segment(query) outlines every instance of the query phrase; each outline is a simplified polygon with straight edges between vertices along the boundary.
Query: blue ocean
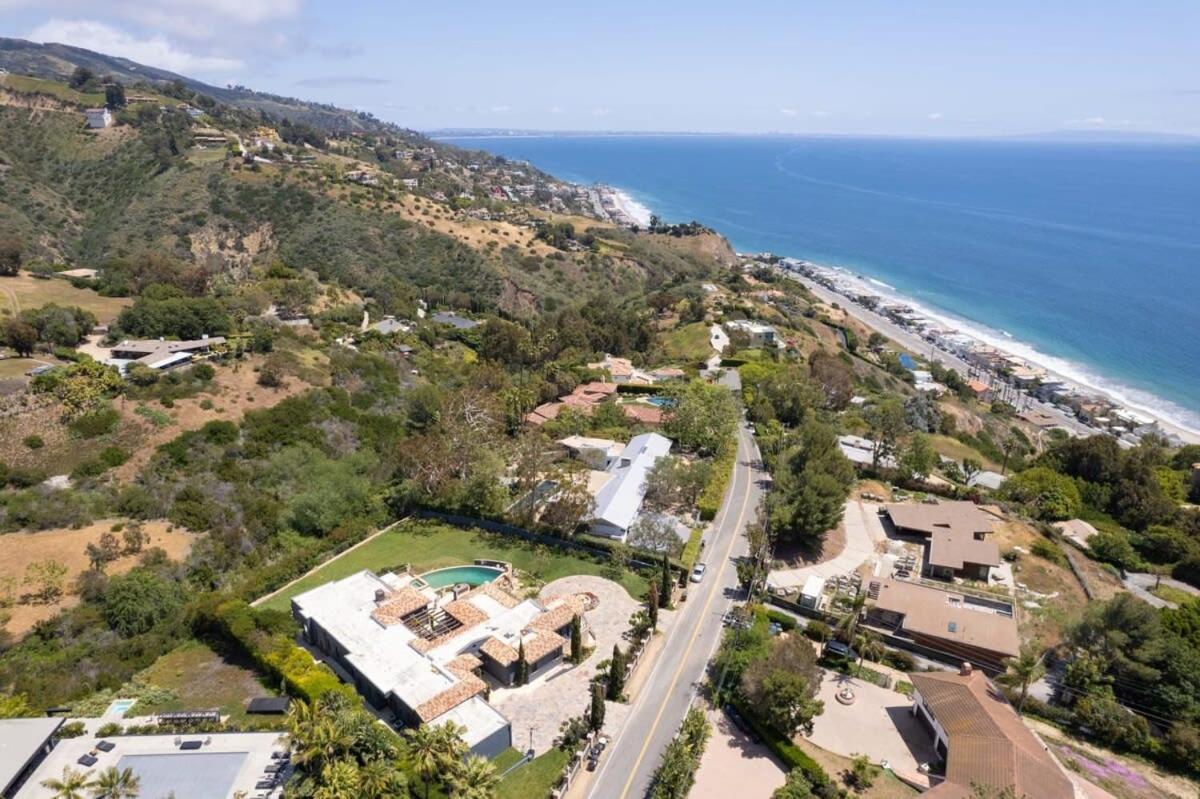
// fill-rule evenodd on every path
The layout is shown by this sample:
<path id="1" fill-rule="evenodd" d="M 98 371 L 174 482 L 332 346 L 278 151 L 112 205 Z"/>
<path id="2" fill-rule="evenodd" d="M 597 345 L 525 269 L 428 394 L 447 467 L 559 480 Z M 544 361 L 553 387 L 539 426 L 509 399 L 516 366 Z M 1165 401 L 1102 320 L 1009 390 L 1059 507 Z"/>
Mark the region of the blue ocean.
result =
<path id="1" fill-rule="evenodd" d="M 458 138 L 448 142 L 529 162 L 562 178 L 583 183 L 602 182 L 620 188 L 668 221 L 698 220 L 722 232 L 739 251 L 767 251 L 846 268 L 1035 357 L 1054 369 L 1192 429 L 1200 429 L 1200 147 L 1184 144 L 1109 144 L 1012 140 L 968 141 L 837 138 L 625 135 Z"/>

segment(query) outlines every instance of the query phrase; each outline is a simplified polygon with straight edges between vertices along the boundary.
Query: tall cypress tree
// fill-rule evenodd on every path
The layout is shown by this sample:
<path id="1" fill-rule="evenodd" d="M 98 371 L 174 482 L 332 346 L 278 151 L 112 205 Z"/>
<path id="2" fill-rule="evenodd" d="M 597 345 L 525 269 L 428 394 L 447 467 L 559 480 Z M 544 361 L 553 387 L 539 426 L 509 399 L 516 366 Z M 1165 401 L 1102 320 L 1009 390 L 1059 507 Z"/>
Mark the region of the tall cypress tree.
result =
<path id="1" fill-rule="evenodd" d="M 651 583 L 649 587 L 649 594 L 647 600 L 647 610 L 648 618 L 652 631 L 657 629 L 659 602 L 659 592 L 656 583 Z"/>
<path id="2" fill-rule="evenodd" d="M 606 695 L 609 700 L 619 701 L 623 692 L 625 675 L 625 664 L 624 657 L 618 645 L 614 643 L 613 652 L 608 671 L 607 691 Z"/>
<path id="3" fill-rule="evenodd" d="M 589 728 L 594 731 L 598 731 L 602 729 L 605 717 L 606 706 L 605 705 L 604 695 L 599 684 L 593 684 L 592 688 L 591 703 L 591 707 L 589 715 Z"/>
<path id="4" fill-rule="evenodd" d="M 516 685 L 521 686 L 528 683 L 529 670 L 524 648 L 523 639 L 519 645 L 515 679 Z"/>
<path id="5" fill-rule="evenodd" d="M 572 618 L 570 630 L 571 640 L 571 651 L 570 655 L 572 662 L 577 663 L 581 662 L 583 655 L 583 649 L 581 619 L 579 615 L 575 614 Z"/>
<path id="6" fill-rule="evenodd" d="M 659 602 L 661 607 L 668 607 L 670 602 L 672 579 L 668 555 L 664 554 L 663 559 Z"/>

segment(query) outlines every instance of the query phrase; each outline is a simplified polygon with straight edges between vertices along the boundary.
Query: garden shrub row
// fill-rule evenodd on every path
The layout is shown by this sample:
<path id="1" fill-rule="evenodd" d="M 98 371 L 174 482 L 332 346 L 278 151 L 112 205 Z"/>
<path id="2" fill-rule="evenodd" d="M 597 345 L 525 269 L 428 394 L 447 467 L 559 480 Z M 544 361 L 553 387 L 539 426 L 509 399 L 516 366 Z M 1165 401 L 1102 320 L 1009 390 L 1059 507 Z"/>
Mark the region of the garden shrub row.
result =
<path id="1" fill-rule="evenodd" d="M 714 460 L 708 483 L 701 492 L 697 502 L 700 518 L 705 521 L 709 521 L 715 518 L 723 500 L 726 489 L 732 477 L 737 451 L 736 442 L 731 440 Z"/>
<path id="2" fill-rule="evenodd" d="M 287 614 L 275 611 L 259 611 L 240 600 L 228 600 L 200 612 L 204 626 L 211 632 L 217 632 L 236 645 L 265 673 L 284 685 L 289 695 L 313 704 L 320 696 L 331 691 L 342 691 L 354 697 L 354 691 L 343 684 L 330 668 L 314 660 L 310 653 L 294 642 L 291 621 Z"/>
<path id="3" fill-rule="evenodd" d="M 815 760 L 806 754 L 788 738 L 778 732 L 770 725 L 758 718 L 755 711 L 741 699 L 733 699 L 732 703 L 737 711 L 768 747 L 785 765 L 789 771 L 799 769 L 810 783 L 816 788 L 834 785 L 834 781 Z"/>

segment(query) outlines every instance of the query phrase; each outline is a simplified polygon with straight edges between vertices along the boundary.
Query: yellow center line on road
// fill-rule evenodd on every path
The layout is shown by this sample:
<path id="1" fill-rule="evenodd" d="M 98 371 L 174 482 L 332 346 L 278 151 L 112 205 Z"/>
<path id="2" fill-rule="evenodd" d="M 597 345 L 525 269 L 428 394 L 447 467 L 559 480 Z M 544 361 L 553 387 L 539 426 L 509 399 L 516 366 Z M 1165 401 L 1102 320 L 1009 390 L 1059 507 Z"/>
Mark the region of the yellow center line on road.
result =
<path id="1" fill-rule="evenodd" d="M 620 799 L 625 799 L 639 768 L 646 755 L 652 740 L 665 712 L 671 693 L 678 683 L 682 671 L 686 664 L 697 639 L 694 633 L 667 688 L 663 693 L 661 704 L 637 758 L 631 769 L 627 780 L 620 793 Z M 721 561 L 721 567 L 717 576 L 717 584 L 727 568 L 730 555 L 744 522 L 745 511 L 752 493 L 752 484 L 747 484 L 734 533 L 731 537 Z M 714 598 L 718 592 L 714 586 L 700 613 L 701 621 L 706 616 Z M 753 478 L 753 465 L 748 470 L 748 480 Z"/>

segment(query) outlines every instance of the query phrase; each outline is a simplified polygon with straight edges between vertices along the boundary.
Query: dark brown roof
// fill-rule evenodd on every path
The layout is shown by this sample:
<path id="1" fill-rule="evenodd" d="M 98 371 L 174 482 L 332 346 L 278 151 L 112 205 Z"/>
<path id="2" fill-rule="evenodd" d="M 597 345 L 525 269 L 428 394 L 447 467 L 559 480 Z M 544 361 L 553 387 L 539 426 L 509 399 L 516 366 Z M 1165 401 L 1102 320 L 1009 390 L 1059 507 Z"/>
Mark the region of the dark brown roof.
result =
<path id="1" fill-rule="evenodd" d="M 934 504 L 889 504 L 884 507 L 892 521 L 897 527 L 918 532 L 928 536 L 939 530 L 947 530 L 957 535 L 965 535 L 972 538 L 975 533 L 991 533 L 994 528 L 992 518 L 982 511 L 974 503 L 963 501 L 940 501 Z"/>
<path id="2" fill-rule="evenodd" d="M 946 782 L 925 795 L 942 799 L 970 795 L 971 786 L 980 785 L 1002 790 L 1011 788 L 1017 796 L 1032 799 L 1074 799 L 1073 785 L 1038 738 L 1028 729 L 1005 699 L 979 670 L 966 675 L 949 673 L 913 673 L 909 677 L 926 706 L 948 736 Z"/>

